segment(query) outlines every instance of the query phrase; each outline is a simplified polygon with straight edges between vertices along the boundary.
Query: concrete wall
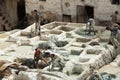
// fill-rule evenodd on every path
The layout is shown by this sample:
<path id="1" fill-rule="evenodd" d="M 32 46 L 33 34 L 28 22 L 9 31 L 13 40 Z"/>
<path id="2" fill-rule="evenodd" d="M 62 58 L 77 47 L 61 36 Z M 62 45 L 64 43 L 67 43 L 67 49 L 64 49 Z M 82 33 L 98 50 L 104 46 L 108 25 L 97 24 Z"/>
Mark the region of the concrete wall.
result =
<path id="1" fill-rule="evenodd" d="M 114 14 L 115 11 L 118 10 L 120 14 L 120 9 L 119 11 L 120 6 L 116 5 L 112 5 L 110 2 L 110 0 L 87 0 L 83 1 L 79 0 L 53 0 L 55 1 L 51 0 L 42 1 L 36 0 L 26 0 L 26 12 L 30 13 L 32 10 L 36 9 L 40 11 L 41 12 L 49 11 L 56 15 L 58 18 L 56 19 L 61 20 L 62 20 L 62 14 L 71 15 L 72 21 L 72 22 L 76 22 L 76 11 L 77 13 L 76 9 L 77 11 L 76 7 L 77 5 L 81 5 L 85 6 L 85 5 L 94 7 L 94 13 L 95 19 L 99 21 L 99 20 L 102 21 L 100 20 L 106 21 L 111 20 L 111 19 L 110 15 Z"/>
<path id="2" fill-rule="evenodd" d="M 62 4 L 63 8 L 62 14 L 71 15 L 72 21 L 72 22 L 76 22 L 76 4 L 77 2 L 73 0 L 62 0 Z"/>
<path id="3" fill-rule="evenodd" d="M 39 0 L 26 0 L 26 11 L 27 13 L 31 13 L 31 11 L 33 11 L 34 9 L 37 9 L 39 12 L 41 12 L 41 13 L 44 12 L 44 14 L 48 14 L 48 17 L 50 17 L 51 15 L 54 15 L 57 16 L 57 20 L 63 20 L 61 19 L 61 15 L 63 15 L 61 14 L 61 4 L 60 3 L 61 3 L 61 0 L 55 0 L 53 1 L 53 0 L 39 1 Z M 51 14 L 50 16 L 49 14 Z M 49 14 L 48 13 L 49 13 Z"/>
<path id="4" fill-rule="evenodd" d="M 0 3 L 0 8 L 2 15 L 0 17 L 1 17 L 0 24 L 0 29 L 1 31 L 6 30 L 10 30 L 14 28 L 17 23 L 18 20 L 17 15 L 17 0 L 1 0 Z M 1 19 L 4 17 L 6 19 Z"/>
<path id="5" fill-rule="evenodd" d="M 41 14 L 47 17 L 45 18 L 53 18 L 53 20 L 63 21 L 62 20 L 62 16 L 63 14 L 70 15 L 71 15 L 72 22 L 78 22 L 76 21 L 77 17 L 76 15 L 77 13 L 77 5 L 87 6 L 91 6 L 94 7 L 94 17 L 96 21 L 110 21 L 111 19 L 110 15 L 114 14 L 115 11 L 118 10 L 120 14 L 120 6 L 120 5 L 112 5 L 110 2 L 110 0 L 83 0 L 85 1 L 79 0 L 53 0 L 55 1 L 51 0 L 42 1 L 36 0 L 25 0 L 26 9 L 26 13 L 32 14 L 30 13 L 35 9 L 36 9 L 40 12 L 44 14 Z M 5 0 L 6 6 L 5 5 L 6 9 L 6 14 L 7 12 L 9 16 L 11 21 L 15 23 L 16 23 L 18 19 L 17 14 L 17 1 L 19 0 Z M 118 15 L 120 21 L 120 15 L 119 16 Z"/>
<path id="6" fill-rule="evenodd" d="M 120 9 L 119 11 L 120 5 L 117 5 L 113 4 L 115 5 L 111 4 L 110 0 L 98 0 L 100 1 L 96 2 L 95 9 L 94 8 L 95 14 L 94 15 L 97 23 L 98 22 L 99 24 L 99 20 L 101 22 L 102 21 L 111 21 L 112 17 L 111 19 L 111 15 L 112 15 L 116 12 L 114 11 L 118 11 L 120 13 Z M 120 20 L 120 14 L 118 16 L 118 20 Z M 101 24 L 102 23 L 100 23 L 100 24 Z"/>
<path id="7" fill-rule="evenodd" d="M 17 23 L 17 0 L 3 0 L 1 4 L 0 3 L 0 8 L 3 14 L 4 17 L 5 15 L 5 19 L 6 17 L 9 21 L 9 22 L 13 23 Z"/>
<path id="8" fill-rule="evenodd" d="M 110 15 L 114 14 L 115 11 L 118 10 L 116 5 L 112 5 L 109 0 L 98 0 L 100 1 L 96 4 L 95 11 L 95 17 L 100 20 L 110 20 L 110 18 L 111 20 Z"/>
<path id="9" fill-rule="evenodd" d="M 6 6 L 5 4 L 6 8 L 5 11 L 6 9 L 6 14 L 7 14 L 11 23 L 15 23 L 16 24 L 18 19 L 17 14 L 17 0 L 5 0 L 5 2 Z"/>

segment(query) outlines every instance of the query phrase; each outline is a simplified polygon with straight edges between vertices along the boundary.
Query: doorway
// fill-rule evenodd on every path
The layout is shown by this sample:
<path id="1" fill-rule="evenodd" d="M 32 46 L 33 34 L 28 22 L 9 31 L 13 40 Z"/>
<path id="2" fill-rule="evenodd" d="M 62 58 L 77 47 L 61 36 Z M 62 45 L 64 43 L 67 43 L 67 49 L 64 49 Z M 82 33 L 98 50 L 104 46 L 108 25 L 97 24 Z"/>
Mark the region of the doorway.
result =
<path id="1" fill-rule="evenodd" d="M 17 4 L 17 9 L 18 21 L 21 21 L 24 17 L 26 12 L 25 9 L 25 0 L 19 0 Z"/>
<path id="2" fill-rule="evenodd" d="M 85 11 L 86 17 L 85 15 L 86 19 L 85 17 L 86 21 L 85 19 L 86 22 L 89 18 L 94 18 L 94 7 L 89 6 L 85 6 Z"/>
<path id="3" fill-rule="evenodd" d="M 94 7 L 88 6 L 77 5 L 77 13 L 76 11 L 77 14 L 76 15 L 77 19 L 76 17 L 77 21 L 77 22 L 84 23 L 86 23 L 87 22 L 89 18 L 94 18 Z"/>
<path id="4" fill-rule="evenodd" d="M 77 10 L 76 15 L 77 22 L 84 23 L 85 21 L 85 11 L 84 6 L 78 5 L 75 7 L 77 8 L 76 12 Z"/>
<path id="5" fill-rule="evenodd" d="M 25 0 L 19 0 L 17 3 L 17 10 L 18 22 L 18 28 L 20 29 L 24 29 L 25 28 L 24 23 L 24 18 L 26 13 L 25 8 Z"/>

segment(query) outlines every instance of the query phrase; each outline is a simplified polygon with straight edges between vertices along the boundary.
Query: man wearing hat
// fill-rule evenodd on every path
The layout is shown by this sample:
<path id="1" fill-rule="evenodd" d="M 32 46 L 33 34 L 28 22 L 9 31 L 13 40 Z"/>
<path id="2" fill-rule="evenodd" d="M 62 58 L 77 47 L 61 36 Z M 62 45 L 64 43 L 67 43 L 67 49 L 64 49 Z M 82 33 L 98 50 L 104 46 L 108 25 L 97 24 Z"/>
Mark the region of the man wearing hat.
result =
<path id="1" fill-rule="evenodd" d="M 10 76 L 12 73 L 11 68 L 15 69 L 20 69 L 20 65 L 19 64 L 14 62 L 15 63 L 12 63 L 8 61 L 4 60 L 0 60 L 0 80 L 2 80 L 2 78 L 4 78 L 6 76 Z M 20 70 L 18 70 L 18 71 L 19 71 Z"/>
<path id="2" fill-rule="evenodd" d="M 10 67 L 11 66 L 15 64 L 13 63 L 11 63 L 5 60 L 0 60 L 0 80 L 5 76 L 10 76 L 12 73 Z"/>
<path id="3" fill-rule="evenodd" d="M 117 24 L 113 24 L 113 26 L 111 27 L 107 27 L 106 29 L 111 31 L 111 34 L 109 42 L 111 44 L 116 48 L 117 48 L 118 44 L 118 36 L 119 32 L 120 32 L 118 28 L 120 26 Z"/>

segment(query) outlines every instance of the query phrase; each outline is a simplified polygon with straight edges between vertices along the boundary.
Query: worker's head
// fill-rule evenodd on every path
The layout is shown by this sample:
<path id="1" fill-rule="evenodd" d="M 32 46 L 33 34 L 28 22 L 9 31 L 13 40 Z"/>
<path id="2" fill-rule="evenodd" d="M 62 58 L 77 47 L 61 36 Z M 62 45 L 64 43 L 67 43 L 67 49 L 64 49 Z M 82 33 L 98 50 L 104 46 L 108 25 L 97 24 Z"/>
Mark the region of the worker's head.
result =
<path id="1" fill-rule="evenodd" d="M 118 11 L 115 11 L 115 14 L 119 14 Z"/>
<path id="2" fill-rule="evenodd" d="M 36 48 L 35 51 L 36 51 L 40 48 Z"/>
<path id="3" fill-rule="evenodd" d="M 55 56 L 55 54 L 51 54 L 51 58 L 54 58 Z"/>
<path id="4" fill-rule="evenodd" d="M 27 14 L 26 12 L 26 16 L 29 16 L 28 12 Z"/>
<path id="5" fill-rule="evenodd" d="M 106 30 L 110 30 L 110 27 L 106 27 Z"/>
<path id="6" fill-rule="evenodd" d="M 52 49 L 51 46 L 48 46 L 47 49 Z"/>
<path id="7" fill-rule="evenodd" d="M 35 12 L 37 12 L 36 8 L 34 11 Z"/>
<path id="8" fill-rule="evenodd" d="M 117 24 L 112 25 L 115 27 L 119 27 L 119 25 Z"/>

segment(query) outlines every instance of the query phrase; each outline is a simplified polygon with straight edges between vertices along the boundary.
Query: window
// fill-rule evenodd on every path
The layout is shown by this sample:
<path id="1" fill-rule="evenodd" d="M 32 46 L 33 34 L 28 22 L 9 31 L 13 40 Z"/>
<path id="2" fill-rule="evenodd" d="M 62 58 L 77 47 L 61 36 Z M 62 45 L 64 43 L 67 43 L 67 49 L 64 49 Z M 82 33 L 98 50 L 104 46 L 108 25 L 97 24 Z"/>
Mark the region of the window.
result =
<path id="1" fill-rule="evenodd" d="M 113 4 L 120 5 L 120 0 L 111 0 L 112 5 Z"/>
<path id="2" fill-rule="evenodd" d="M 70 7 L 70 3 L 69 2 L 65 2 L 65 6 L 68 7 Z"/>
<path id="3" fill-rule="evenodd" d="M 72 21 L 71 16 L 71 15 L 64 14 L 62 15 L 63 17 L 63 21 L 66 22 L 71 22 Z"/>
<path id="4" fill-rule="evenodd" d="M 41 1 L 47 1 L 45 0 L 38 0 Z"/>

